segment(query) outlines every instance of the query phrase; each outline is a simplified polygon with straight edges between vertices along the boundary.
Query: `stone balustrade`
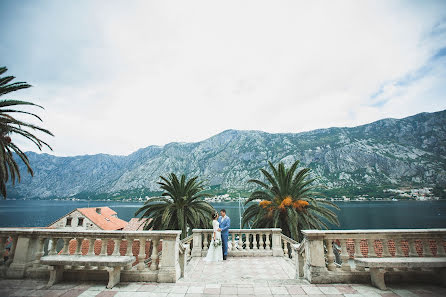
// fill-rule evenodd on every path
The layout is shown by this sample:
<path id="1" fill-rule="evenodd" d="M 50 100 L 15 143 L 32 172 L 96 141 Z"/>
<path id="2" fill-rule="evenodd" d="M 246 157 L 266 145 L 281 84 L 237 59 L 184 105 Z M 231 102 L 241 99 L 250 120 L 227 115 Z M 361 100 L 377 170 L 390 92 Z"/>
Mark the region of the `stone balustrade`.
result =
<path id="1" fill-rule="evenodd" d="M 298 275 L 305 278 L 312 283 L 334 283 L 357 282 L 368 282 L 370 277 L 365 267 L 355 267 L 353 259 L 364 257 L 445 257 L 445 249 L 446 229 L 387 229 L 385 230 L 334 230 L 330 231 L 314 230 L 303 230 L 304 238 L 302 243 L 295 248 L 298 255 Z M 429 278 L 435 277 L 435 273 L 429 274 L 401 269 L 392 269 L 387 274 L 389 279 L 402 280 Z"/>
<path id="2" fill-rule="evenodd" d="M 121 281 L 174 282 L 185 274 L 187 263 L 193 257 L 205 257 L 211 242 L 212 229 L 193 229 L 192 234 L 180 241 L 180 231 L 113 231 L 44 229 L 32 228 L 0 228 L 0 250 L 5 251 L 6 246 L 10 249 L 0 261 L 0 276 L 12 278 L 48 278 L 48 267 L 39 263 L 43 255 L 68 254 L 91 256 L 98 255 L 111 257 L 127 255 L 136 257 L 135 263 L 123 268 L 121 272 Z M 370 276 L 367 267 L 355 267 L 354 259 L 365 257 L 446 257 L 446 229 L 374 230 L 303 230 L 304 240 L 299 243 L 281 233 L 281 228 L 269 229 L 229 229 L 228 256 L 266 256 L 283 257 L 296 267 L 296 276 L 302 277 L 313 283 L 336 283 L 369 282 Z M 65 267 L 64 279 L 88 280 L 104 280 L 108 277 L 105 267 L 93 267 L 89 265 Z M 395 279 L 409 281 L 414 278 L 418 280 L 436 277 L 435 273 L 427 274 L 424 267 L 422 271 L 407 271 L 403 269 L 392 269 L 385 274 L 390 281 Z"/>
<path id="3" fill-rule="evenodd" d="M 92 256 L 97 255 L 113 257 L 123 255 L 135 256 L 136 262 L 124 268 L 121 274 L 121 281 L 140 281 L 175 282 L 181 276 L 180 253 L 180 244 L 179 237 L 182 231 L 103 231 L 91 230 L 79 231 L 54 229 L 20 228 L 0 228 L 0 250 L 5 251 L 6 240 L 13 241 L 10 250 L 7 254 L 7 260 L 1 262 L 0 271 L 4 277 L 13 278 L 21 278 L 25 277 L 36 278 L 48 278 L 48 268 L 40 263 L 40 258 L 45 255 L 51 255 L 60 254 L 65 255 L 70 254 Z M 66 270 L 64 278 L 87 279 L 107 279 L 105 267 L 73 266 Z"/>
<path id="4" fill-rule="evenodd" d="M 281 229 L 275 228 L 269 229 L 229 229 L 228 250 L 228 256 L 283 256 L 283 251 L 281 237 Z M 212 229 L 193 229 L 192 248 L 192 257 L 205 257 L 211 242 Z"/>

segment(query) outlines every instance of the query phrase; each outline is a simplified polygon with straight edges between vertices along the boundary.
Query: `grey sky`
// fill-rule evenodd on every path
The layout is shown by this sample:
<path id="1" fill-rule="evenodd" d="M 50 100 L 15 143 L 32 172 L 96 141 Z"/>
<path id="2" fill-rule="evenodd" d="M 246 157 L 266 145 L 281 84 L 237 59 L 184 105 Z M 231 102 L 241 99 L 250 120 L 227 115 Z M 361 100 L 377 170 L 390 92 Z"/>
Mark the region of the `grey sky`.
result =
<path id="1" fill-rule="evenodd" d="M 44 125 L 57 136 L 48 140 L 53 146 L 55 155 L 68 155 L 102 153 L 127 154 L 147 145 L 161 145 L 174 141 L 188 142 L 201 140 L 227 129 L 250 129 L 271 132 L 297 132 L 334 126 L 355 126 L 387 117 L 403 117 L 425 111 L 438 111 L 446 108 L 446 1 L 163 1 L 0 1 L 0 21 L 3 29 L 0 36 L 0 64 L 7 66 L 10 74 L 34 85 L 31 89 L 16 93 L 14 98 L 29 99 L 44 106 Z M 23 144 L 27 150 L 33 147 Z"/>

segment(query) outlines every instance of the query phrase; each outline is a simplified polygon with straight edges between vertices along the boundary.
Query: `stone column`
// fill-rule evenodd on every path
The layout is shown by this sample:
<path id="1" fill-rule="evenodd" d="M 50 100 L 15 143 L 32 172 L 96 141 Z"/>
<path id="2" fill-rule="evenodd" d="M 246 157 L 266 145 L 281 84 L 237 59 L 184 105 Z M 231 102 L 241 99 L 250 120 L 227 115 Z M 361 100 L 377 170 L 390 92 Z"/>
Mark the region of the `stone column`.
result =
<path id="1" fill-rule="evenodd" d="M 192 257 L 201 257 L 202 255 L 202 234 L 200 229 L 194 229 L 193 232 L 193 244 L 192 253 Z"/>
<path id="2" fill-rule="evenodd" d="M 158 282 L 163 283 L 174 283 L 179 279 L 181 275 L 181 271 L 179 263 L 179 238 L 182 231 L 169 231 L 169 234 L 162 235 L 162 255 L 160 264 L 160 268 L 158 274 Z"/>
<path id="3" fill-rule="evenodd" d="M 325 238 L 322 236 L 313 236 L 305 238 L 305 256 L 304 273 L 304 277 L 311 283 L 313 278 L 320 275 L 328 271 L 325 265 L 325 260 L 323 240 Z"/>
<path id="4" fill-rule="evenodd" d="M 281 241 L 281 231 L 283 231 L 279 228 L 275 228 L 273 229 L 272 230 L 272 248 L 273 256 L 278 257 L 283 257 L 283 251 Z"/>
<path id="5" fill-rule="evenodd" d="M 28 266 L 32 266 L 37 250 L 36 246 L 38 245 L 37 238 L 32 238 L 21 236 L 19 236 L 17 240 L 13 238 L 13 245 L 11 249 L 10 257 L 12 257 L 12 262 L 7 271 L 7 278 L 23 278 L 26 270 Z"/>

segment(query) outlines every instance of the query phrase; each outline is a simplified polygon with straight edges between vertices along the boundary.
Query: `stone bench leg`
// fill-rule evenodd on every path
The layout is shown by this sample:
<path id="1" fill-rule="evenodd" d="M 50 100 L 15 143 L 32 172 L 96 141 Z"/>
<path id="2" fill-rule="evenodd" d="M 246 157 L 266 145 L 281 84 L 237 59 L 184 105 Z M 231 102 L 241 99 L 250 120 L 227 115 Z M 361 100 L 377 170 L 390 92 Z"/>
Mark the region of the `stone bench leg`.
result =
<path id="1" fill-rule="evenodd" d="M 109 289 L 113 288 L 114 286 L 120 282 L 120 277 L 121 267 L 119 266 L 115 267 L 107 267 L 107 271 L 109 272 L 109 281 L 107 287 Z"/>
<path id="2" fill-rule="evenodd" d="M 49 266 L 48 268 L 50 271 L 50 277 L 48 282 L 47 287 L 50 287 L 62 280 L 63 276 L 63 274 L 64 266 L 57 265 L 59 266 Z"/>
<path id="3" fill-rule="evenodd" d="M 372 285 L 382 290 L 387 290 L 387 288 L 385 284 L 384 277 L 385 271 L 380 271 L 380 269 L 378 268 L 370 268 L 371 281 Z"/>

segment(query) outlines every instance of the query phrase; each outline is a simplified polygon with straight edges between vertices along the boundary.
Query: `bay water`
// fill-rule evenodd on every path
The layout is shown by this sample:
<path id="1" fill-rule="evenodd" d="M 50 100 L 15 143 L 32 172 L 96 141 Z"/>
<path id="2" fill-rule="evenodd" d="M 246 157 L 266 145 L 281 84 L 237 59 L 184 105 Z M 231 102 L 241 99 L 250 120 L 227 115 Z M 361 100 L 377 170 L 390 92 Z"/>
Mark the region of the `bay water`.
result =
<path id="1" fill-rule="evenodd" d="M 331 229 L 387 229 L 410 228 L 446 228 L 446 201 L 365 201 L 363 202 L 335 202 L 341 208 L 338 214 L 340 226 L 330 226 Z M 76 208 L 89 207 L 108 206 L 117 212 L 119 218 L 128 221 L 133 217 L 136 210 L 144 204 L 140 202 L 82 201 L 51 200 L 0 200 L 0 227 L 45 227 Z M 240 215 L 243 211 L 238 202 L 219 202 L 211 204 L 218 210 L 224 208 L 231 219 L 231 228 L 240 228 Z"/>

